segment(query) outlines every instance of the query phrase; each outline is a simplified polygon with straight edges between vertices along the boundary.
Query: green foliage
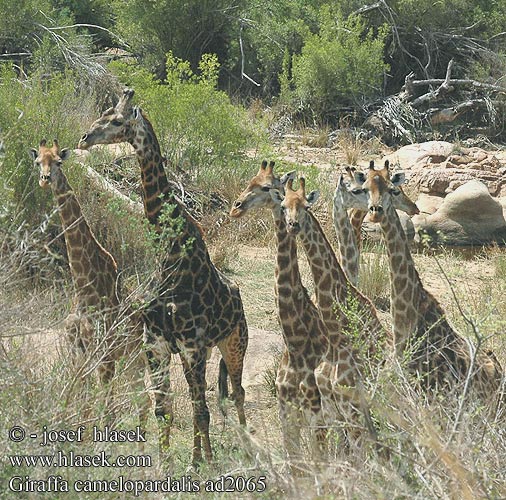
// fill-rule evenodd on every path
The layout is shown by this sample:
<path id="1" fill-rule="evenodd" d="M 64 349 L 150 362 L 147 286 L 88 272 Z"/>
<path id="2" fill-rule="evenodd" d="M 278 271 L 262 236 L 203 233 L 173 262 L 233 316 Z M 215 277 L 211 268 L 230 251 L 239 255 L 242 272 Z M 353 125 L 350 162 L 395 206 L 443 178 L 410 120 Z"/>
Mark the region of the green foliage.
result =
<path id="1" fill-rule="evenodd" d="M 51 4 L 49 0 L 24 0 L 17 2 L 13 2 L 10 0 L 0 0 L 0 38 L 2 46 L 2 53 L 16 53 L 29 51 L 36 46 L 33 35 L 36 24 L 44 20 L 43 12 L 49 12 L 51 8 Z"/>
<path id="2" fill-rule="evenodd" d="M 223 180 L 225 170 L 227 178 L 237 175 L 242 179 L 248 173 L 244 162 L 246 149 L 263 143 L 263 134 L 251 125 L 246 112 L 242 107 L 232 104 L 229 98 L 224 92 L 217 90 L 219 64 L 216 56 L 204 55 L 198 65 L 198 72 L 193 71 L 188 61 L 181 60 L 169 53 L 167 57 L 167 77 L 162 83 L 146 70 L 123 62 L 111 63 L 110 68 L 123 82 L 136 90 L 136 98 L 152 123 L 159 139 L 162 151 L 171 162 L 190 172 L 194 179 L 203 189 L 216 188 L 223 191 L 227 184 Z"/>
<path id="3" fill-rule="evenodd" d="M 66 12 L 68 16 L 74 18 L 75 23 L 95 25 L 109 30 L 114 28 L 114 12 L 110 1 L 106 0 L 51 0 L 58 10 Z M 95 45 L 98 47 L 110 46 L 114 41 L 109 33 L 103 30 L 89 27 L 85 28 L 93 35 Z"/>
<path id="4" fill-rule="evenodd" d="M 435 2 L 428 0 L 394 0 L 388 3 L 393 16 L 389 22 L 395 30 L 388 41 L 385 57 L 391 65 L 389 87 L 396 92 L 404 82 L 405 77 L 411 70 L 419 77 L 443 78 L 450 58 L 455 60 L 452 76 L 457 78 L 467 76 L 470 68 L 478 61 L 486 61 L 492 57 L 495 58 L 489 48 L 499 52 L 504 49 L 504 36 L 493 37 L 502 31 L 506 22 L 506 2 L 502 0 L 454 0 Z M 373 27 L 385 22 L 385 10 L 379 9 L 371 13 L 368 22 Z M 491 65 L 492 70 L 498 61 Z"/>
<path id="5" fill-rule="evenodd" d="M 20 2 L 13 2 L 6 0 L 0 0 L 0 28 L 1 52 L 8 55 L 11 59 L 22 64 L 23 69 L 26 73 L 32 70 L 50 72 L 54 70 L 63 71 L 69 67 L 83 70 L 87 72 L 96 71 L 99 66 L 90 56 L 92 49 L 91 39 L 87 31 L 74 26 L 75 19 L 74 14 L 67 2 L 60 2 L 56 0 L 24 0 Z M 61 4 L 65 3 L 65 8 L 61 8 Z"/>
<path id="6" fill-rule="evenodd" d="M 223 61 L 227 58 L 228 44 L 233 30 L 238 28 L 238 24 L 233 22 L 238 5 L 230 0 L 205 1 L 193 0 L 182 3 L 176 0 L 149 1 L 141 0 L 115 0 L 113 4 L 117 22 L 116 28 L 120 35 L 128 40 L 132 50 L 139 58 L 143 67 L 156 71 L 160 75 L 164 74 L 165 53 L 172 51 L 178 57 L 190 62 L 191 69 L 195 70 L 203 54 L 214 53 Z"/>
<path id="7" fill-rule="evenodd" d="M 326 2 L 318 1 L 308 2 L 304 0 L 276 0 L 269 2 L 261 0 L 253 0 L 243 12 L 243 17 L 249 20 L 244 23 L 242 33 L 244 42 L 245 62 L 245 72 L 261 84 L 263 93 L 267 95 L 276 94 L 283 85 L 283 68 L 289 70 L 287 63 L 293 54 L 299 54 L 307 37 L 318 30 L 318 8 Z M 235 53 L 239 56 L 237 46 Z"/>
<path id="8" fill-rule="evenodd" d="M 309 36 L 304 45 L 301 55 L 293 57 L 293 96 L 304 108 L 309 110 L 319 119 L 334 115 L 339 107 L 352 105 L 380 93 L 379 89 L 384 73 L 389 68 L 383 61 L 384 43 L 387 31 L 382 29 L 375 33 L 372 29 L 368 29 L 359 17 L 351 17 L 346 20 L 331 15 L 329 10 L 322 9 L 322 27 L 319 34 Z"/>
<path id="9" fill-rule="evenodd" d="M 19 80 L 11 65 L 5 64 L 0 67 L 0 106 L 3 111 L 0 117 L 0 129 L 5 146 L 5 156 L 0 174 L 0 193 L 4 204 L 10 203 L 16 207 L 16 213 L 23 211 L 23 218 L 30 223 L 38 223 L 52 205 L 52 197 L 50 192 L 43 191 L 38 185 L 38 174 L 27 151 L 32 147 L 37 148 L 41 139 L 46 138 L 49 142 L 54 138 L 58 139 L 62 147 L 72 147 L 77 142 L 83 127 L 82 122 L 87 120 L 86 114 L 91 114 L 94 106 L 94 99 L 88 90 L 81 89 L 79 79 L 75 74 L 69 71 L 64 74 L 50 78 L 37 74 L 28 80 Z M 72 160 L 68 160 L 68 165 L 72 165 Z"/>

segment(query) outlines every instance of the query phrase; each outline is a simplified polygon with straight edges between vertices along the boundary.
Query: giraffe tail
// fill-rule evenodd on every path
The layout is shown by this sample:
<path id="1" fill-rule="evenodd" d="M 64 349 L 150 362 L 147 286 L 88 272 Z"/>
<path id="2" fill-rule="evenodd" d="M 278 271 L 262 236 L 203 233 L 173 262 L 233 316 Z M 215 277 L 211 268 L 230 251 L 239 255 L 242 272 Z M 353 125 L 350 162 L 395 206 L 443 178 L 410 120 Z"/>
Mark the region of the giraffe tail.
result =
<path id="1" fill-rule="evenodd" d="M 227 398 L 229 394 L 228 391 L 228 370 L 225 362 L 223 358 L 221 358 L 219 368 L 218 387 L 219 393 L 219 397 L 221 401 Z"/>

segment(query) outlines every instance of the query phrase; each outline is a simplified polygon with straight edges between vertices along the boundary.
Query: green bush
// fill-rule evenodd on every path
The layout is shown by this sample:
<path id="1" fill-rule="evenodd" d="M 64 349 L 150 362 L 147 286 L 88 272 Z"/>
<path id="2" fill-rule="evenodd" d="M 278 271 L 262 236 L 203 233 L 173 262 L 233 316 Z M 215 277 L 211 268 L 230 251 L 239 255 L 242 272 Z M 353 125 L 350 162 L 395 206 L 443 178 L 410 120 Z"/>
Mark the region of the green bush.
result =
<path id="1" fill-rule="evenodd" d="M 263 133 L 249 122 L 247 113 L 242 107 L 232 104 L 229 98 L 224 92 L 217 90 L 217 83 L 219 66 L 216 56 L 204 55 L 199 64 L 199 73 L 193 72 L 189 62 L 180 60 L 169 53 L 167 57 L 167 78 L 162 83 L 146 70 L 123 62 L 114 62 L 109 66 L 123 82 L 136 90 L 136 99 L 147 114 L 155 129 L 164 155 L 174 164 L 180 166 L 191 175 L 194 182 L 205 191 L 215 189 L 224 192 L 228 181 L 238 175 L 244 181 L 244 170 L 249 175 L 249 169 L 244 166 L 246 149 L 257 148 L 265 143 Z"/>
<path id="2" fill-rule="evenodd" d="M 367 29 L 360 18 L 352 16 L 345 21 L 340 17 L 331 17 L 329 9 L 322 9 L 322 24 L 320 33 L 308 37 L 300 54 L 293 57 L 292 77 L 293 93 L 292 98 L 299 102 L 303 109 L 308 110 L 320 120 L 335 114 L 340 107 L 361 104 L 365 98 L 369 98 L 379 93 L 383 76 L 388 67 L 383 60 L 384 41 L 387 33 L 384 28 L 375 33 L 372 29 Z"/>
<path id="3" fill-rule="evenodd" d="M 21 80 L 10 65 L 6 64 L 0 66 L 0 106 L 3 111 L 0 115 L 0 130 L 5 149 L 5 154 L 0 172 L 0 192 L 3 207 L 9 207 L 5 213 L 5 224 L 22 211 L 22 218 L 31 225 L 38 224 L 51 209 L 53 202 L 50 190 L 42 190 L 38 185 L 38 174 L 28 153 L 29 148 L 38 146 L 41 139 L 45 138 L 49 141 L 57 137 L 62 147 L 74 147 L 91 116 L 95 114 L 93 94 L 80 86 L 80 78 L 70 71 L 51 77 L 37 73 L 29 79 Z"/>
<path id="4" fill-rule="evenodd" d="M 116 29 L 121 36 L 128 41 L 131 50 L 138 58 L 138 62 L 145 68 L 155 72 L 160 76 L 165 74 L 165 54 L 170 50 L 178 57 L 189 61 L 192 69 L 196 70 L 203 53 L 216 53 L 222 62 L 228 58 L 228 47 L 233 32 L 238 30 L 239 23 L 233 21 L 237 19 L 239 6 L 229 0 L 217 0 L 213 1 L 191 0 L 183 2 L 172 0 L 147 1 L 143 0 L 114 0 L 112 4 L 116 20 Z"/>

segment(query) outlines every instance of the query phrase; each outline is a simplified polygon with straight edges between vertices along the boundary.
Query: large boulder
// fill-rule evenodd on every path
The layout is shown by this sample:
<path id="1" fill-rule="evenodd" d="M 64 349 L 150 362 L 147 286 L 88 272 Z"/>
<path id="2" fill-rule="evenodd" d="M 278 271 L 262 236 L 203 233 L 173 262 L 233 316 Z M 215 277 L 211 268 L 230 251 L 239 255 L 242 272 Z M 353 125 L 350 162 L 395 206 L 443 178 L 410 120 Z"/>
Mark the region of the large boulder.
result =
<path id="1" fill-rule="evenodd" d="M 506 168 L 504 164 L 505 156 L 500 151 L 492 153 L 477 147 L 462 147 L 443 141 L 431 141 L 423 143 L 405 146 L 385 157 L 396 168 L 408 172 L 409 184 L 412 191 L 429 195 L 442 197 L 454 191 L 462 185 L 471 180 L 478 180 L 484 183 L 493 197 L 506 196 Z"/>
<path id="2" fill-rule="evenodd" d="M 377 241 L 381 240 L 382 236 L 380 225 L 376 223 L 373 223 L 368 220 L 368 216 L 365 217 L 362 228 L 362 233 L 366 239 Z M 403 229 L 407 237 L 410 242 L 414 239 L 416 233 L 414 224 L 409 216 L 405 212 L 398 210 L 396 210 L 400 220 Z"/>
<path id="3" fill-rule="evenodd" d="M 460 186 L 453 192 L 446 196 L 437 211 L 430 215 L 414 216 L 413 222 L 419 235 L 425 233 L 429 235 L 433 241 L 446 244 L 459 246 L 497 242 L 502 243 L 506 242 L 506 221 L 502 204 L 491 196 L 489 190 L 485 184 L 476 180 L 471 180 Z"/>
<path id="4" fill-rule="evenodd" d="M 393 166 L 404 171 L 408 171 L 414 169 L 423 168 L 424 166 L 438 164 L 446 160 L 455 150 L 455 146 L 451 143 L 444 141 L 429 141 L 427 142 L 407 145 L 402 147 L 398 150 L 386 156 L 384 159 L 388 159 Z"/>
<path id="5" fill-rule="evenodd" d="M 416 200 L 416 204 L 421 214 L 429 215 L 435 213 L 440 207 L 443 202 L 444 198 L 443 196 L 434 195 L 430 195 L 425 193 L 420 193 Z"/>

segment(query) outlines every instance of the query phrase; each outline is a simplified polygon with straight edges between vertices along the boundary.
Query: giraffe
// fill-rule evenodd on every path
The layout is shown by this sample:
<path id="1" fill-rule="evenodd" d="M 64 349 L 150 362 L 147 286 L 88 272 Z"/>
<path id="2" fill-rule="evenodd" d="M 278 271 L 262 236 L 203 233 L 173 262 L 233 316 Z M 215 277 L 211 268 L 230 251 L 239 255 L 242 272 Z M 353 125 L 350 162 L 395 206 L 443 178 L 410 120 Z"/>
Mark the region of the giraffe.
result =
<path id="1" fill-rule="evenodd" d="M 333 206 L 333 215 L 334 225 L 339 244 L 339 249 L 342 267 L 349 279 L 355 286 L 358 284 L 359 272 L 359 265 L 361 237 L 361 228 L 364 219 L 368 212 L 352 207 L 344 201 L 349 200 L 346 193 L 350 190 L 354 189 L 360 189 L 360 185 L 365 181 L 365 178 L 361 178 L 361 172 L 357 172 L 354 167 L 346 167 L 346 177 L 340 176 L 334 195 Z M 400 187 L 398 194 L 393 198 L 394 204 L 394 208 L 405 212 L 411 216 L 419 213 L 418 207 L 404 192 Z M 385 160 L 385 169 L 381 171 L 388 175 L 389 161 Z"/>
<path id="2" fill-rule="evenodd" d="M 300 446 L 300 425 L 297 416 L 299 408 L 312 430 L 312 450 L 316 457 L 324 453 L 326 434 L 324 426 L 321 397 L 316 378 L 315 371 L 324 360 L 324 356 L 328 348 L 324 325 L 301 280 L 297 258 L 297 250 L 295 238 L 287 232 L 279 198 L 283 183 L 289 179 L 293 172 L 281 179 L 273 173 L 274 163 L 263 161 L 259 170 L 233 204 L 230 215 L 235 218 L 241 217 L 251 210 L 264 207 L 271 208 L 275 226 L 277 246 L 275 277 L 275 296 L 277 304 L 279 320 L 285 345 L 276 379 L 276 384 L 278 395 L 278 406 L 284 446 L 291 463 L 298 455 L 297 451 Z"/>
<path id="3" fill-rule="evenodd" d="M 83 352 L 91 353 L 95 350 L 100 353 L 101 359 L 97 369 L 101 382 L 105 384 L 111 381 L 115 371 L 114 362 L 121 356 L 132 353 L 139 347 L 141 339 L 133 334 L 130 339 L 120 335 L 111 328 L 119 312 L 120 302 L 118 286 L 118 272 L 115 260 L 97 240 L 82 213 L 81 207 L 62 169 L 62 164 L 70 155 L 70 149 L 60 149 L 56 138 L 50 148 L 45 140 L 41 141 L 38 149 L 32 148 L 29 152 L 36 166 L 40 169 L 39 184 L 43 189 L 50 186 L 55 197 L 63 228 L 68 257 L 75 290 L 72 311 L 65 322 L 71 345 Z M 96 332 L 101 328 L 105 335 L 100 339 Z"/>
<path id="4" fill-rule="evenodd" d="M 344 332 L 357 330 L 358 342 L 368 358 L 373 358 L 382 345 L 390 336 L 381 323 L 374 305 L 348 279 L 336 256 L 332 247 L 316 217 L 310 210 L 318 197 L 318 191 L 313 191 L 306 196 L 305 179 L 301 176 L 298 190 L 293 190 L 290 182 L 287 186 L 283 205 L 288 229 L 291 233 L 299 236 L 306 254 L 315 285 L 316 303 L 329 334 L 329 345 L 336 350 L 351 342 Z M 353 371 L 358 361 L 357 355 L 353 357 L 351 351 L 335 352 L 329 355 L 330 359 L 339 358 L 339 366 L 344 369 Z M 345 353 L 350 355 L 350 359 L 340 359 Z M 351 324 L 357 322 L 356 326 Z"/>
<path id="5" fill-rule="evenodd" d="M 441 306 L 434 296 L 426 290 L 420 278 L 411 255 L 408 242 L 393 204 L 393 197 L 405 179 L 403 172 L 395 173 L 390 179 L 388 172 L 375 170 L 374 163 L 371 161 L 367 177 L 361 187 L 351 190 L 355 208 L 368 211 L 371 221 L 380 223 L 387 249 L 390 271 L 391 293 L 391 310 L 395 350 L 398 357 L 407 356 L 409 370 L 420 377 L 422 388 L 432 393 L 438 389 L 449 389 L 465 381 L 472 364 L 474 346 L 451 327 Z M 471 380 L 477 394 L 487 399 L 499 388 L 501 381 L 501 368 L 492 352 L 478 351 L 476 356 L 474 369 Z"/>
<path id="6" fill-rule="evenodd" d="M 156 233 L 164 255 L 160 282 L 156 284 L 153 296 L 147 303 L 143 317 L 145 324 L 144 340 L 156 416 L 160 424 L 159 444 L 162 451 L 168 449 L 172 419 L 172 402 L 169 372 L 171 354 L 179 354 L 192 399 L 194 432 L 192 459 L 196 467 L 202 460 L 202 445 L 207 462 L 213 461 L 209 433 L 210 418 L 205 395 L 206 352 L 217 344 L 223 358 L 220 362 L 220 396 L 225 396 L 227 373 L 230 377 L 233 391 L 231 397 L 235 402 L 240 424 L 246 425 L 244 409 L 245 392 L 242 386 L 243 361 L 248 341 L 248 331 L 239 290 L 212 263 L 200 229 L 173 192 L 166 176 L 159 144 L 151 123 L 139 107 L 132 105 L 133 90 L 125 89 L 116 106 L 108 109 L 91 126 L 89 130 L 80 140 L 78 148 L 87 149 L 96 144 L 129 142 L 135 150 L 140 168 L 145 215 Z"/>

